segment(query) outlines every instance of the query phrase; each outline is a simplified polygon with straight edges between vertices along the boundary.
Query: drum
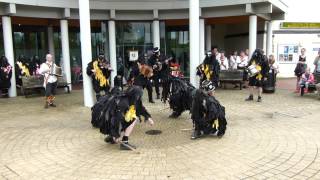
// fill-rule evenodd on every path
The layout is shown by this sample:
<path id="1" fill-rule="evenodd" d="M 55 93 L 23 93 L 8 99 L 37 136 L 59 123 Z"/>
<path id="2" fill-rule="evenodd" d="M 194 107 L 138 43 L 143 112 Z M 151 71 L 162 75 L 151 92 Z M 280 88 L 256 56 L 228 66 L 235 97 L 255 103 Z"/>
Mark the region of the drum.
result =
<path id="1" fill-rule="evenodd" d="M 257 66 L 253 64 L 251 65 L 247 68 L 247 69 L 249 76 L 252 77 L 258 74 L 259 72 L 256 67 Z"/>
<path id="2" fill-rule="evenodd" d="M 54 65 L 56 66 L 53 66 L 52 73 L 52 75 L 61 76 L 62 76 L 62 68 L 58 66 Z"/>

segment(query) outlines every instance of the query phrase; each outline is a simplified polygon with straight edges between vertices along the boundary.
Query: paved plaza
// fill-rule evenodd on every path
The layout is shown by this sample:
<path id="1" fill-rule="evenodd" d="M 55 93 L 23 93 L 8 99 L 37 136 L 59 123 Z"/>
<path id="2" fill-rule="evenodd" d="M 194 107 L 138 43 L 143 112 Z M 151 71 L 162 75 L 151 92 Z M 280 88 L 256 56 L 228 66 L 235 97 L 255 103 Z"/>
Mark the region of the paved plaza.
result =
<path id="1" fill-rule="evenodd" d="M 0 179 L 144 179 L 243 179 L 320 179 L 320 101 L 313 93 L 302 97 L 287 90 L 279 90 L 274 94 L 264 95 L 262 103 L 252 102 L 243 102 L 248 92 L 244 90 L 218 90 L 216 96 L 226 108 L 228 125 L 224 138 L 208 137 L 198 140 L 190 140 L 192 124 L 189 113 L 185 112 L 179 119 L 168 119 L 169 109 L 157 100 L 156 104 L 144 103 L 151 113 L 156 124 L 152 127 L 144 123 L 138 123 L 130 140 L 133 144 L 137 145 L 140 154 L 130 151 L 120 151 L 118 145 L 110 145 L 105 143 L 98 129 L 92 128 L 90 122 L 90 109 L 83 107 L 83 100 L 82 91 L 76 90 L 69 94 L 59 93 L 56 99 L 58 108 L 43 109 L 43 97 L 36 97 L 28 98 L 20 97 L 0 100 Z M 162 130 L 162 135 L 145 135 L 146 130 Z"/>

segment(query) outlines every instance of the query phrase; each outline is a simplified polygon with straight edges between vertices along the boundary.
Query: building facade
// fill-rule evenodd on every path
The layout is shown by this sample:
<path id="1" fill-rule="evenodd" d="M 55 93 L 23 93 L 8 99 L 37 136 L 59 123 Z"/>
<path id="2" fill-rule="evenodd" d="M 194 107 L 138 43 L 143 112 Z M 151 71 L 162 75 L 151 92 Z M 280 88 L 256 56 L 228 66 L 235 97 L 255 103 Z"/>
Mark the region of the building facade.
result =
<path id="1" fill-rule="evenodd" d="M 314 60 L 318 53 L 320 46 L 320 23 L 319 18 L 320 16 L 316 13 L 320 4 L 319 0 L 297 1 L 291 1 L 287 0 L 286 3 L 289 7 L 287 14 L 284 20 L 278 21 L 273 21 L 273 46 L 272 51 L 276 57 L 278 61 L 280 69 L 279 77 L 294 77 L 294 70 L 300 54 L 301 49 L 306 48 L 307 63 L 313 72 L 315 66 L 313 64 Z"/>
<path id="2" fill-rule="evenodd" d="M 252 53 L 255 48 L 263 48 L 270 55 L 272 48 L 272 32 L 270 24 L 274 20 L 282 20 L 288 7 L 280 0 L 189 0 L 81 0 L 71 0 L 67 1 L 61 0 L 1 0 L 0 5 L 1 24 L 0 53 L 5 54 L 12 65 L 20 54 L 30 57 L 36 55 L 44 57 L 47 52 L 54 54 L 56 62 L 62 65 L 68 81 L 76 80 L 73 70 L 79 67 L 83 69 L 90 60 L 103 51 L 109 59 L 114 68 L 121 65 L 128 69 L 130 51 L 138 51 L 140 56 L 151 51 L 153 47 L 160 47 L 162 54 L 176 57 L 186 75 L 192 83 L 196 84 L 195 67 L 203 60 L 205 51 L 211 49 L 212 46 L 217 46 L 228 54 L 235 50 L 244 50 L 248 48 Z M 90 85 L 89 78 L 84 76 L 84 95 L 88 97 Z M 93 101 L 85 99 L 85 104 L 90 105 Z M 12 90 L 10 94 L 14 97 L 16 93 Z"/>

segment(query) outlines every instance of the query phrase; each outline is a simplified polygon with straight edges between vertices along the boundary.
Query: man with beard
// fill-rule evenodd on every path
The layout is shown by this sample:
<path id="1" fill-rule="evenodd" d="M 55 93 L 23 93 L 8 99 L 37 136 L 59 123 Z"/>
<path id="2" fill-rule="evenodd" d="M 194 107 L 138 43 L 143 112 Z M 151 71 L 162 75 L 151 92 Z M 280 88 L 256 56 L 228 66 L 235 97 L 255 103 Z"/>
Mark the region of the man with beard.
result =
<path id="1" fill-rule="evenodd" d="M 46 100 L 44 108 L 46 109 L 50 106 L 51 107 L 56 107 L 55 103 L 54 105 L 54 101 L 55 97 L 54 96 L 56 92 L 57 84 L 57 77 L 54 73 L 53 75 L 53 69 L 57 67 L 57 65 L 53 62 L 53 58 L 51 54 L 47 54 L 46 57 L 46 62 L 41 64 L 39 72 L 44 76 L 44 83 Z"/>

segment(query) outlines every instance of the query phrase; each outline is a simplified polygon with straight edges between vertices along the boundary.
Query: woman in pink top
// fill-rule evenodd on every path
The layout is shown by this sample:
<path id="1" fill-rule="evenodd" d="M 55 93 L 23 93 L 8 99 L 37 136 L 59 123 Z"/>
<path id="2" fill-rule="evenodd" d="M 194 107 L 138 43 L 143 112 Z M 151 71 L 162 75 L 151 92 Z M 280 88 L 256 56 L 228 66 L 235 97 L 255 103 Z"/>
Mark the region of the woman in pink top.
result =
<path id="1" fill-rule="evenodd" d="M 302 74 L 300 82 L 301 91 L 301 95 L 302 95 L 307 92 L 308 92 L 308 90 L 309 84 L 313 84 L 315 82 L 314 80 L 314 76 L 311 72 L 310 74 L 310 68 L 306 68 L 306 69 L 305 73 Z"/>

